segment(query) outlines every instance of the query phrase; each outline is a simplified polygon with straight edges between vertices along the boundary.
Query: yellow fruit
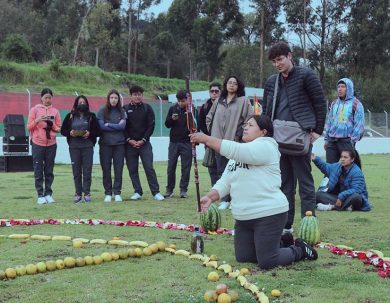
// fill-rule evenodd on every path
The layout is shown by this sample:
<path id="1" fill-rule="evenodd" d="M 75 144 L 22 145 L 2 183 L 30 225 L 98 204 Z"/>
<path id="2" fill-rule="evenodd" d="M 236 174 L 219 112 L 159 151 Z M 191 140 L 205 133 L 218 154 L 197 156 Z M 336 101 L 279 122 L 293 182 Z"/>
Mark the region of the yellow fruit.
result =
<path id="1" fill-rule="evenodd" d="M 119 250 L 119 255 L 120 259 L 125 259 L 129 257 L 129 253 L 125 250 L 121 250 L 120 252 Z"/>
<path id="2" fill-rule="evenodd" d="M 26 266 L 26 270 L 27 274 L 32 275 L 32 274 L 36 274 L 37 272 L 37 268 L 35 264 L 29 264 Z"/>
<path id="3" fill-rule="evenodd" d="M 130 248 L 128 251 L 129 258 L 130 257 L 136 257 L 136 253 L 134 248 Z"/>
<path id="4" fill-rule="evenodd" d="M 158 252 L 159 250 L 159 248 L 157 244 L 153 244 L 148 247 L 151 249 L 151 250 L 153 254 Z"/>
<path id="5" fill-rule="evenodd" d="M 277 289 L 273 289 L 271 292 L 271 296 L 276 297 L 280 297 L 281 295 L 281 291 Z"/>
<path id="6" fill-rule="evenodd" d="M 69 236 L 52 236 L 52 240 L 55 241 L 70 241 L 73 239 Z"/>
<path id="7" fill-rule="evenodd" d="M 134 249 L 135 253 L 136 258 L 137 257 L 141 257 L 143 254 L 143 250 L 142 249 L 138 247 L 139 248 L 136 248 Z"/>
<path id="8" fill-rule="evenodd" d="M 204 296 L 204 300 L 207 302 L 216 302 L 218 297 L 217 293 L 213 290 L 209 290 L 205 292 Z"/>
<path id="9" fill-rule="evenodd" d="M 70 268 L 76 267 L 75 266 L 76 264 L 76 260 L 72 257 L 66 257 L 64 260 L 65 267 Z"/>
<path id="10" fill-rule="evenodd" d="M 170 244 L 169 243 L 168 247 L 176 250 L 176 244 L 174 243 Z"/>
<path id="11" fill-rule="evenodd" d="M 247 268 L 241 268 L 240 270 L 240 274 L 243 275 L 249 275 L 250 273 L 249 269 Z"/>
<path id="12" fill-rule="evenodd" d="M 93 258 L 94 264 L 98 265 L 103 263 L 103 258 L 100 256 L 93 256 Z"/>
<path id="13" fill-rule="evenodd" d="M 239 297 L 238 293 L 234 290 L 228 290 L 228 294 L 230 295 L 231 299 L 232 302 L 237 301 Z"/>
<path id="14" fill-rule="evenodd" d="M 0 270 L 0 280 L 4 280 L 6 277 L 6 275 L 4 271 Z"/>
<path id="15" fill-rule="evenodd" d="M 152 255 L 153 253 L 152 249 L 149 247 L 147 247 L 143 249 L 143 255 L 148 256 Z"/>
<path id="16" fill-rule="evenodd" d="M 218 273 L 214 271 L 213 271 L 209 273 L 208 276 L 208 281 L 215 282 L 219 280 L 219 278 L 220 278 Z"/>
<path id="17" fill-rule="evenodd" d="M 30 235 L 28 234 L 12 234 L 8 236 L 8 238 L 13 239 L 26 239 L 30 237 Z"/>
<path id="18" fill-rule="evenodd" d="M 220 303 L 231 303 L 232 301 L 230 295 L 227 294 L 227 293 L 223 293 L 219 295 L 218 298 L 217 302 Z"/>
<path id="19" fill-rule="evenodd" d="M 306 211 L 305 214 L 305 216 L 312 216 L 312 214 L 313 216 L 312 211 Z"/>
<path id="20" fill-rule="evenodd" d="M 14 279 L 17 275 L 17 273 L 15 269 L 13 268 L 8 268 L 5 270 L 5 274 L 8 279 Z"/>
<path id="21" fill-rule="evenodd" d="M 84 258 L 82 257 L 78 257 L 76 260 L 76 265 L 77 267 L 81 267 L 85 266 L 86 263 Z"/>
<path id="22" fill-rule="evenodd" d="M 156 243 L 160 251 L 164 251 L 167 246 L 166 243 L 163 242 L 163 241 L 159 241 Z"/>
<path id="23" fill-rule="evenodd" d="M 94 262 L 93 258 L 91 256 L 87 256 L 85 257 L 84 257 L 86 265 L 92 265 Z"/>
<path id="24" fill-rule="evenodd" d="M 77 241 L 73 241 L 73 247 L 77 249 L 81 248 L 83 246 L 83 242 L 80 240 L 75 240 Z"/>
<path id="25" fill-rule="evenodd" d="M 52 260 L 50 260 L 46 262 L 46 267 L 48 271 L 53 271 L 57 269 L 56 262 Z"/>
<path id="26" fill-rule="evenodd" d="M 110 253 L 109 252 L 105 252 L 101 254 L 101 256 L 105 263 L 106 262 L 112 261 L 112 257 Z"/>
<path id="27" fill-rule="evenodd" d="M 59 259 L 55 261 L 56 265 L 56 268 L 60 270 L 63 269 L 64 269 L 65 265 L 63 260 Z"/>
<path id="28" fill-rule="evenodd" d="M 117 260 L 120 258 L 119 254 L 117 252 L 113 252 L 111 253 L 112 259 L 112 260 L 116 261 Z"/>
<path id="29" fill-rule="evenodd" d="M 36 264 L 38 272 L 41 273 L 47 272 L 46 271 L 46 263 L 44 262 L 40 262 Z"/>
<path id="30" fill-rule="evenodd" d="M 26 273 L 27 272 L 25 266 L 20 265 L 15 267 L 16 271 L 16 272 L 18 276 L 24 276 Z"/>
<path id="31" fill-rule="evenodd" d="M 218 257 L 217 256 L 213 254 L 214 255 L 210 255 L 210 261 L 217 261 L 218 259 Z"/>

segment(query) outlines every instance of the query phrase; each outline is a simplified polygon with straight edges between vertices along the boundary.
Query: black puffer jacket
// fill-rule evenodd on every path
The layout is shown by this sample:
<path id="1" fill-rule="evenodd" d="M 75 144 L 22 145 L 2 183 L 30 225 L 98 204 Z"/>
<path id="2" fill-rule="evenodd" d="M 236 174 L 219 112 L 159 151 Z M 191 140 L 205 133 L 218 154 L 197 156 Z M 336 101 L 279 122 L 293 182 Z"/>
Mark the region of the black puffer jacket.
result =
<path id="1" fill-rule="evenodd" d="M 294 67 L 290 72 L 287 80 L 285 80 L 287 96 L 291 112 L 295 121 L 299 123 L 303 129 L 316 132 L 318 134 L 322 134 L 324 127 L 326 116 L 327 107 L 322 86 L 318 78 L 311 69 L 301 67 Z M 277 75 L 276 74 L 269 77 L 265 86 L 263 102 L 263 110 L 267 115 L 271 117 L 275 82 Z"/>

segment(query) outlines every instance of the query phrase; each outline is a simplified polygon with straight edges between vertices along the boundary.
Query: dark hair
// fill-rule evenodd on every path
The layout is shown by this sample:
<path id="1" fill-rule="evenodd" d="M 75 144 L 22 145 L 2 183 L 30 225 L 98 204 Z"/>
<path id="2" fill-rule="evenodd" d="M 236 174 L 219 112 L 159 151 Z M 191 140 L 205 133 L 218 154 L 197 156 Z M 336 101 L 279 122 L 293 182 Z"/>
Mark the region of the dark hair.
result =
<path id="1" fill-rule="evenodd" d="M 116 106 L 114 107 L 118 108 L 121 114 L 121 119 L 124 119 L 125 117 L 125 113 L 121 105 L 121 97 L 119 92 L 115 89 L 111 89 L 108 93 L 107 95 L 107 99 L 104 112 L 104 120 L 107 121 L 109 120 L 110 116 L 109 114 L 112 108 L 113 108 L 110 102 L 110 97 L 112 94 L 116 94 L 118 97 L 118 102 Z"/>
<path id="2" fill-rule="evenodd" d="M 264 129 L 267 130 L 267 134 L 264 136 L 269 137 L 273 137 L 273 124 L 270 118 L 271 117 L 269 117 L 265 115 L 252 115 L 248 120 L 252 118 L 255 120 L 261 131 L 262 130 Z"/>
<path id="3" fill-rule="evenodd" d="M 141 86 L 136 85 L 132 85 L 134 86 L 131 86 L 129 90 L 130 94 L 131 96 L 131 94 L 139 92 L 143 94 L 144 90 Z"/>
<path id="4" fill-rule="evenodd" d="M 42 89 L 41 93 L 41 97 L 42 97 L 46 94 L 51 94 L 49 95 L 53 96 L 53 94 L 52 90 L 48 88 L 43 88 L 45 89 Z"/>
<path id="5" fill-rule="evenodd" d="M 209 85 L 209 90 L 213 87 L 217 87 L 221 90 L 222 85 L 221 84 L 217 82 L 214 82 Z"/>
<path id="6" fill-rule="evenodd" d="M 292 52 L 289 46 L 286 42 L 282 41 L 281 41 L 272 45 L 268 52 L 269 61 L 270 60 L 272 60 L 280 56 L 286 56 L 290 53 Z"/>
<path id="7" fill-rule="evenodd" d="M 223 86 L 221 94 L 221 98 L 226 98 L 228 94 L 227 89 L 227 83 L 230 78 L 235 78 L 237 82 L 238 86 L 236 96 L 238 97 L 245 96 L 245 86 L 244 84 L 237 76 L 233 75 L 228 75 L 230 76 L 226 77 L 223 83 Z"/>
<path id="8" fill-rule="evenodd" d="M 179 100 L 188 98 L 187 97 L 187 92 L 184 90 L 179 90 L 176 95 L 176 98 Z"/>
<path id="9" fill-rule="evenodd" d="M 362 167 L 361 161 L 360 157 L 358 153 L 355 149 L 345 149 L 341 150 L 341 153 L 344 152 L 348 153 L 351 158 L 352 158 L 354 163 L 361 169 Z"/>
<path id="10" fill-rule="evenodd" d="M 71 112 L 72 114 L 77 115 L 79 114 L 79 111 L 77 109 L 79 100 L 82 99 L 84 99 L 88 108 L 86 114 L 89 114 L 90 112 L 89 106 L 89 102 L 86 96 L 82 95 L 78 95 L 80 96 L 77 96 L 74 102 Z"/>

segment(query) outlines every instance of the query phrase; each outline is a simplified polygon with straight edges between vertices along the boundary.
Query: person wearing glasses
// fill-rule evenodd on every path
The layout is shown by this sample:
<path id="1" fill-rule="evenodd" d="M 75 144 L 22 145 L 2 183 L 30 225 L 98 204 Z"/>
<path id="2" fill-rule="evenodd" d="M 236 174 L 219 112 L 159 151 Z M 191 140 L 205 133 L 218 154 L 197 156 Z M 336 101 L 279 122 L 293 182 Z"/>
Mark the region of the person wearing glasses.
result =
<path id="1" fill-rule="evenodd" d="M 198 129 L 207 135 L 210 135 L 209 131 L 208 131 L 206 122 L 206 118 L 213 104 L 219 99 L 221 92 L 221 84 L 219 83 L 214 82 L 209 85 L 209 92 L 210 98 L 200 107 L 199 111 L 198 122 Z M 214 161 L 214 165 L 208 167 L 208 170 L 210 177 L 212 187 L 217 181 L 219 177 L 218 175 L 216 163 Z"/>
<path id="2" fill-rule="evenodd" d="M 188 110 L 188 105 L 187 94 L 185 90 L 179 90 L 176 95 L 177 103 L 169 108 L 165 122 L 165 126 L 170 129 L 170 140 L 168 154 L 167 181 L 166 192 L 164 195 L 165 198 L 173 197 L 176 180 L 176 169 L 179 156 L 181 160 L 180 198 L 187 198 L 189 194 L 187 194 L 192 163 L 192 146 L 190 142 L 190 136 L 189 138 L 191 124 L 188 124 L 193 121 L 188 119 L 190 119 L 197 116 L 194 107 L 192 110 L 194 115 L 190 116 L 191 113 Z"/>
<path id="3" fill-rule="evenodd" d="M 239 142 L 241 139 L 243 131 L 243 125 L 253 113 L 253 109 L 249 100 L 245 96 L 245 85 L 237 76 L 229 75 L 224 81 L 222 89 L 221 96 L 218 101 L 213 104 L 206 118 L 206 123 L 211 136 L 216 138 Z M 228 162 L 228 159 L 216 152 L 216 161 L 218 176 L 220 178 Z M 227 209 L 230 205 L 230 196 L 221 197 L 220 209 Z"/>

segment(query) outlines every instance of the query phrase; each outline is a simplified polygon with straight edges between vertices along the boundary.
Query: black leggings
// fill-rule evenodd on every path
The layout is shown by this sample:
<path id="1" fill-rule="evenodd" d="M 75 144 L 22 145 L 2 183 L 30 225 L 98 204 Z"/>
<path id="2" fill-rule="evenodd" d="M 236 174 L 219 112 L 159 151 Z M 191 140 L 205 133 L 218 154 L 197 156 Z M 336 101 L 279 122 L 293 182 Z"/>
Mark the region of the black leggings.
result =
<path id="1" fill-rule="evenodd" d="M 362 207 L 362 198 L 360 194 L 355 193 L 351 195 L 342 203 L 341 207 L 336 207 L 336 210 L 345 210 L 349 207 L 352 206 L 352 210 L 360 210 Z M 328 204 L 335 205 L 337 199 L 337 195 L 325 192 L 318 191 L 317 193 L 316 191 L 316 203 Z"/>
<path id="2" fill-rule="evenodd" d="M 261 269 L 269 269 L 281 265 L 288 265 L 296 261 L 302 260 L 303 256 L 302 249 L 293 245 L 286 248 L 280 248 L 280 241 L 283 228 L 287 220 L 287 212 L 283 213 L 261 218 L 243 221 L 239 220 L 235 220 L 235 230 L 234 243 L 236 260 L 239 262 L 244 262 L 257 263 Z"/>

